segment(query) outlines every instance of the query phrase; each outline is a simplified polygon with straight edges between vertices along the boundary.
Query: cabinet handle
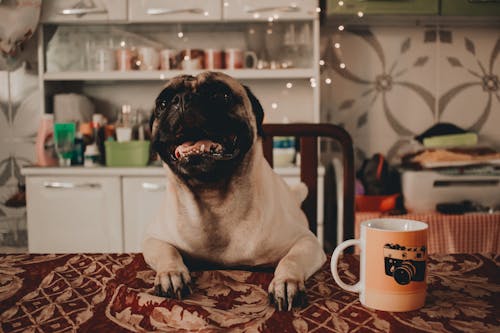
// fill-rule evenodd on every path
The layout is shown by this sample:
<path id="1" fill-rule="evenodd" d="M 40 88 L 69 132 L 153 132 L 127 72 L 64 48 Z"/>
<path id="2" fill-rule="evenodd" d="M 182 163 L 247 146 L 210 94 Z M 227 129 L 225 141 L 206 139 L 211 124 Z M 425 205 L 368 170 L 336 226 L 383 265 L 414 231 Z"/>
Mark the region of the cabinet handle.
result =
<path id="1" fill-rule="evenodd" d="M 154 183 L 145 182 L 143 183 L 142 184 L 142 188 L 147 191 L 154 192 L 164 191 L 166 189 L 166 185 L 162 184 L 158 184 Z"/>
<path id="2" fill-rule="evenodd" d="M 159 8 L 148 8 L 147 10 L 147 14 L 150 15 L 162 15 L 177 14 L 182 13 L 197 14 L 201 14 L 205 13 L 205 10 L 201 8 L 191 8 L 179 9 Z"/>
<path id="3" fill-rule="evenodd" d="M 101 184 L 97 183 L 85 183 L 77 184 L 69 182 L 44 182 L 44 186 L 45 188 L 54 189 L 65 189 L 84 188 L 97 189 L 101 188 Z"/>
<path id="4" fill-rule="evenodd" d="M 256 13 L 273 11 L 288 12 L 296 12 L 300 11 L 300 7 L 295 4 L 291 4 L 287 6 L 263 7 L 259 8 L 257 8 L 245 7 L 245 12 L 251 14 Z"/>
<path id="5" fill-rule="evenodd" d="M 107 9 L 103 8 L 99 8 L 93 7 L 95 8 L 71 8 L 63 9 L 63 10 L 59 12 L 59 14 L 64 15 L 71 15 L 82 16 L 88 14 L 104 14 L 108 12 Z"/>

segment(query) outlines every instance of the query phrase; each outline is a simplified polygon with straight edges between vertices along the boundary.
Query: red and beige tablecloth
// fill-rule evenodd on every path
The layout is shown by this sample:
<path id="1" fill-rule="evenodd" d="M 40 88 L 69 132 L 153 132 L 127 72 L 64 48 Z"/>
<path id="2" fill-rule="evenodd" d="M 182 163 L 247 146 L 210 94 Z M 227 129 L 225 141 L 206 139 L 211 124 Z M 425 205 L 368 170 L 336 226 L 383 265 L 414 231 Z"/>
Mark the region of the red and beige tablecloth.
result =
<path id="1" fill-rule="evenodd" d="M 198 271 L 191 273 L 195 279 L 193 294 L 184 300 L 171 300 L 151 295 L 155 273 L 148 268 L 140 254 L 81 254 L 59 255 L 20 255 L 0 255 L 0 332 L 140 332 L 151 331 L 174 332 L 415 332 L 500 332 L 499 311 L 500 287 L 498 269 L 500 259 L 498 255 L 457 255 L 431 256 L 428 267 L 428 294 L 426 306 L 420 310 L 404 313 L 393 313 L 370 310 L 360 305 L 357 295 L 340 289 L 333 281 L 327 263 L 306 284 L 309 302 L 306 307 L 289 312 L 278 312 L 268 302 L 267 287 L 273 276 L 272 272 L 254 272 L 235 270 Z M 339 264 L 340 274 L 346 282 L 353 283 L 358 273 L 359 258 L 347 254 Z"/>
<path id="2" fill-rule="evenodd" d="M 383 217 L 411 219 L 425 222 L 429 224 L 428 239 L 428 253 L 500 253 L 500 213 L 489 214 L 479 213 L 456 215 L 449 215 L 432 212 L 426 213 L 398 215 L 389 216 L 378 212 L 356 212 L 355 237 L 359 237 L 360 223 L 370 219 Z"/>

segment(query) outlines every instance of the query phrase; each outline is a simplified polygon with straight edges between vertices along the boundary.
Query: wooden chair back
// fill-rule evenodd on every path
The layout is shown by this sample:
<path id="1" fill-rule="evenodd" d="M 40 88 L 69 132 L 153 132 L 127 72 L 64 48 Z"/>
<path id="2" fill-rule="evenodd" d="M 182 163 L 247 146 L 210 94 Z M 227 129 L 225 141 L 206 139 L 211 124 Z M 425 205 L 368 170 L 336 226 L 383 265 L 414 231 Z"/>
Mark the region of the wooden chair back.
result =
<path id="1" fill-rule="evenodd" d="M 349 134 L 341 127 L 331 124 L 294 123 L 292 124 L 263 124 L 263 131 L 264 133 L 263 144 L 264 155 L 272 168 L 273 164 L 273 137 L 278 136 L 292 136 L 298 138 L 300 145 L 300 173 L 301 181 L 307 185 L 308 189 L 308 194 L 302 205 L 302 207 L 307 217 L 310 228 L 316 235 L 317 231 L 317 196 L 318 164 L 318 143 L 320 137 L 330 138 L 336 141 L 340 144 L 342 152 L 343 178 L 343 218 L 341 223 L 343 224 L 343 240 L 354 238 L 354 156 L 352 140 Z M 336 239 L 328 239 L 332 244 L 336 244 Z M 327 240 L 328 235 L 325 235 L 325 243 Z M 337 230 L 335 225 L 331 230 Z"/>

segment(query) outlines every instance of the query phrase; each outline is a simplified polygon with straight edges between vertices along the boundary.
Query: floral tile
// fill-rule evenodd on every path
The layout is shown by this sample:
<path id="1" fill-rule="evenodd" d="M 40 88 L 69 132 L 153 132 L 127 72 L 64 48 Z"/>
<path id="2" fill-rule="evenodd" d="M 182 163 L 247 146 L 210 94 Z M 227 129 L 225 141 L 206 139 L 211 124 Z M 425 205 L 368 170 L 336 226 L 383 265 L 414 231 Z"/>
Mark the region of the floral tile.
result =
<path id="1" fill-rule="evenodd" d="M 368 156 L 377 152 L 390 155 L 416 135 L 438 122 L 450 122 L 467 129 L 479 132 L 480 136 L 500 148 L 500 135 L 496 124 L 500 123 L 499 63 L 500 35 L 497 30 L 485 28 L 466 29 L 462 28 L 412 27 L 402 28 L 386 27 L 346 28 L 342 31 L 331 27 L 321 33 L 321 57 L 324 63 L 321 67 L 321 94 L 322 120 L 344 126 L 352 136 L 356 146 Z"/>
<path id="2" fill-rule="evenodd" d="M 433 46 L 425 42 L 423 28 L 414 29 L 372 28 L 373 29 L 334 31 L 328 38 L 322 37 L 328 44 L 321 55 L 325 62 L 322 72 L 322 103 L 323 111 L 332 122 L 343 124 L 353 137 L 355 143 L 368 154 L 389 150 L 398 139 L 414 136 L 432 125 L 435 120 L 435 102 L 433 92 L 435 85 L 434 73 L 435 67 Z M 331 84 L 325 83 L 328 78 L 332 80 Z"/>
<path id="3" fill-rule="evenodd" d="M 457 29 L 451 32 L 452 43 L 441 43 L 439 63 L 439 105 L 438 116 L 442 122 L 451 122 L 463 128 L 478 132 L 491 143 L 497 143 L 500 147 L 498 127 L 500 120 L 500 84 L 499 80 L 500 72 L 500 34 L 497 30 L 489 29 Z"/>

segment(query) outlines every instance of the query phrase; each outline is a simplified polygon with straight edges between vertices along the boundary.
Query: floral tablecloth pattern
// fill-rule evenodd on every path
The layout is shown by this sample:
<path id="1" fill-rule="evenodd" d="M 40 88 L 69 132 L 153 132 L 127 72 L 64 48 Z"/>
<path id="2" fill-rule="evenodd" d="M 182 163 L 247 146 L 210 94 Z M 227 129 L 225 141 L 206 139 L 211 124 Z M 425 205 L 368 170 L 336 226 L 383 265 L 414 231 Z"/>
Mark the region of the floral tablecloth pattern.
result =
<path id="1" fill-rule="evenodd" d="M 337 286 L 331 276 L 328 262 L 307 283 L 308 306 L 289 312 L 278 312 L 269 303 L 266 290 L 273 276 L 272 271 L 213 270 L 192 272 L 195 281 L 192 295 L 183 300 L 170 300 L 152 295 L 154 272 L 148 268 L 140 254 L 83 254 L 49 255 L 18 254 L 14 255 L 0 255 L 0 332 L 140 332 L 151 331 L 176 332 L 424 332 L 500 332 L 500 301 L 499 255 L 472 254 L 432 255 L 428 263 L 428 294 L 425 307 L 417 311 L 398 313 L 377 311 L 362 307 L 356 294 L 344 291 Z M 351 283 L 357 281 L 359 257 L 347 254 L 339 263 L 339 269 L 344 280 Z"/>

